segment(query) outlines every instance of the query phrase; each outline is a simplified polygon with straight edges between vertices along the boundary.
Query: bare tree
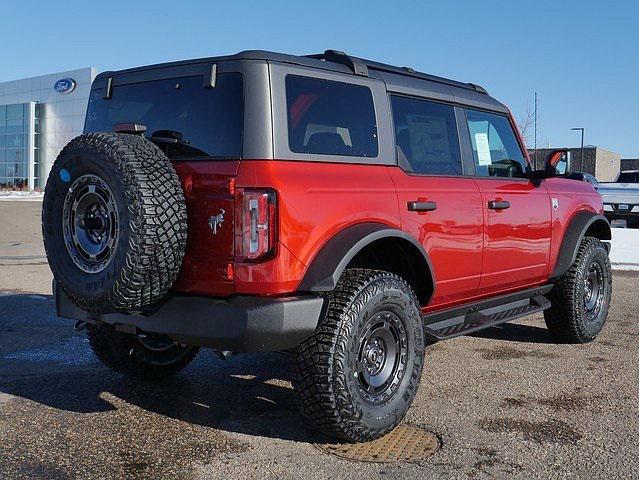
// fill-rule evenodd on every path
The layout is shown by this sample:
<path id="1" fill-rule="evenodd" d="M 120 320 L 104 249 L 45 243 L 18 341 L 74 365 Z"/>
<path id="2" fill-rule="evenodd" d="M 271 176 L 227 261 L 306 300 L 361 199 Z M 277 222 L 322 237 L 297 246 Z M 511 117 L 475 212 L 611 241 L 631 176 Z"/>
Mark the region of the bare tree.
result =
<path id="1" fill-rule="evenodd" d="M 528 103 L 524 114 L 519 121 L 518 124 L 520 131 L 527 148 L 531 148 L 533 144 L 534 116 L 534 111 Z"/>
<path id="2" fill-rule="evenodd" d="M 535 112 L 533 107 L 528 102 L 524 115 L 519 119 L 518 126 L 527 149 L 536 148 L 535 141 Z M 533 168 L 537 169 L 537 151 L 535 149 L 531 157 L 533 164 Z"/>

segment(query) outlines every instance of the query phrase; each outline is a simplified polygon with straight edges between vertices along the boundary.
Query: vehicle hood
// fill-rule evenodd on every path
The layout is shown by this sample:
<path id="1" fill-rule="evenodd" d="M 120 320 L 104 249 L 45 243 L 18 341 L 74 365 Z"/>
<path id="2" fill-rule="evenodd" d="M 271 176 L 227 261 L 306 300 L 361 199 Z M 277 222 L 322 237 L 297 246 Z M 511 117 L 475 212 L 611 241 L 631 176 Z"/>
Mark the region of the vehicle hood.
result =
<path id="1" fill-rule="evenodd" d="M 604 202 L 609 202 L 616 203 L 621 202 L 623 203 L 628 201 L 624 199 L 630 198 L 639 199 L 639 184 L 635 183 L 600 183 L 599 186 L 598 191 L 603 198 Z"/>

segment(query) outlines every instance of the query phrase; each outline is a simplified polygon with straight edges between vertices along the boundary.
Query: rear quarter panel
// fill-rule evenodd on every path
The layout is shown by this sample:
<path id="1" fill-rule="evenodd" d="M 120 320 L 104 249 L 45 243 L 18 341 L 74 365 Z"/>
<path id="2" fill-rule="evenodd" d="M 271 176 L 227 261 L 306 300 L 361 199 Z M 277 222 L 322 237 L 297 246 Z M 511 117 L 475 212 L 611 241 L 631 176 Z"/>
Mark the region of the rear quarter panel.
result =
<path id="1" fill-rule="evenodd" d="M 237 179 L 236 187 L 272 187 L 277 193 L 279 220 L 279 243 L 278 255 L 271 261 L 256 264 L 240 263 L 235 264 L 235 285 L 237 293 L 252 294 L 278 294 L 296 291 L 308 266 L 325 243 L 338 232 L 351 225 L 363 222 L 378 222 L 399 229 L 399 213 L 395 189 L 385 166 L 314 162 L 253 160 L 242 162 Z"/>

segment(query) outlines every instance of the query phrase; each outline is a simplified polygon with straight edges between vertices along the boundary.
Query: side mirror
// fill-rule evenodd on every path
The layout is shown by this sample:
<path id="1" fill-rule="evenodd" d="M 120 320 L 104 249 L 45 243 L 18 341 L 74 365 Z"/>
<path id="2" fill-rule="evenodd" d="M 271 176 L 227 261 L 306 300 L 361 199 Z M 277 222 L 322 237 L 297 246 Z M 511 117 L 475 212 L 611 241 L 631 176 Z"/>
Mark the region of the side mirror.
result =
<path id="1" fill-rule="evenodd" d="M 571 154 L 570 150 L 563 149 L 552 151 L 547 158 L 545 164 L 545 170 L 549 176 L 562 175 L 566 175 L 570 173 L 571 161 Z"/>
<path id="2" fill-rule="evenodd" d="M 559 176 L 568 176 L 572 173 L 570 172 L 571 162 L 571 150 L 563 149 L 553 151 L 546 157 L 544 170 L 536 170 L 531 173 L 531 178 L 535 185 L 539 185 L 543 179 Z"/>

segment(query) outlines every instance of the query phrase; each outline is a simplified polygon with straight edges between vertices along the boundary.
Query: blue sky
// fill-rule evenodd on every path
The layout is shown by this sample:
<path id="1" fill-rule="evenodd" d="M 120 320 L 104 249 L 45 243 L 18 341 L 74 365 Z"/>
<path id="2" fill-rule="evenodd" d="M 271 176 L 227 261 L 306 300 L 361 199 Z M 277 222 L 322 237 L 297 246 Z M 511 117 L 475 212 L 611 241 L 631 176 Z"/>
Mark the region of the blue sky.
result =
<path id="1" fill-rule="evenodd" d="M 579 133 L 570 131 L 571 127 L 586 127 L 585 141 L 621 153 L 623 157 L 639 157 L 639 2 L 629 0 L 605 2 L 587 1 L 419 1 L 273 1 L 268 2 L 161 0 L 147 1 L 28 1 L 0 0 L 2 11 L 0 18 L 0 81 L 89 66 L 104 70 L 175 60 L 232 53 L 247 49 L 265 49 L 297 54 L 320 52 L 331 47 L 351 54 L 484 85 L 491 94 L 508 105 L 519 121 L 532 106 L 534 90 L 539 96 L 538 145 L 550 143 L 554 147 L 579 144 Z"/>

